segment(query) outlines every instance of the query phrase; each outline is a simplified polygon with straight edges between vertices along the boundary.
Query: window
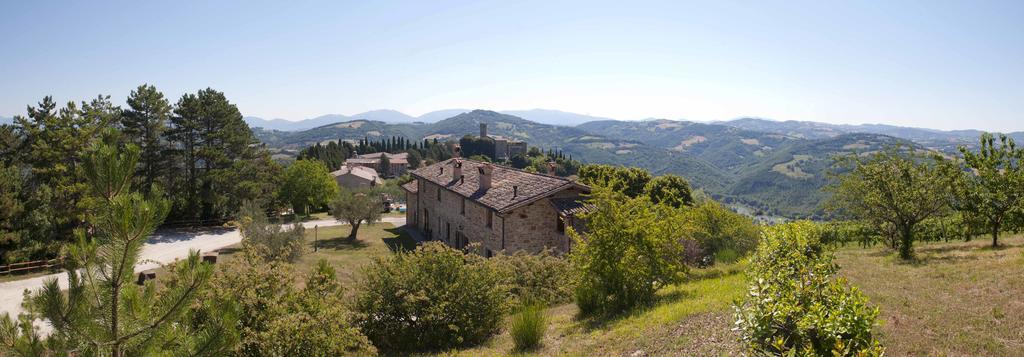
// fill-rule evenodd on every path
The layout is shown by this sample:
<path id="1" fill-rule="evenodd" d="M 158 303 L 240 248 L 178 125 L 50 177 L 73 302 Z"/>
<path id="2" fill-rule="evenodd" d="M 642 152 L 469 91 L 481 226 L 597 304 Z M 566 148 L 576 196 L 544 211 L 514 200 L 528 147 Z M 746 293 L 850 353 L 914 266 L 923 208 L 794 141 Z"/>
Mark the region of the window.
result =
<path id="1" fill-rule="evenodd" d="M 439 187 L 437 187 L 437 192 L 436 190 L 437 196 L 437 201 L 441 202 L 441 188 Z"/>
<path id="2" fill-rule="evenodd" d="M 561 216 L 556 215 L 556 228 L 558 232 L 564 234 L 565 232 L 565 220 L 563 220 Z"/>
<path id="3" fill-rule="evenodd" d="M 491 228 L 493 223 L 493 220 L 492 211 L 488 209 L 487 211 L 487 215 L 486 226 L 489 228 Z"/>
<path id="4" fill-rule="evenodd" d="M 464 217 L 466 213 L 466 200 L 464 197 L 461 202 L 461 213 Z"/>

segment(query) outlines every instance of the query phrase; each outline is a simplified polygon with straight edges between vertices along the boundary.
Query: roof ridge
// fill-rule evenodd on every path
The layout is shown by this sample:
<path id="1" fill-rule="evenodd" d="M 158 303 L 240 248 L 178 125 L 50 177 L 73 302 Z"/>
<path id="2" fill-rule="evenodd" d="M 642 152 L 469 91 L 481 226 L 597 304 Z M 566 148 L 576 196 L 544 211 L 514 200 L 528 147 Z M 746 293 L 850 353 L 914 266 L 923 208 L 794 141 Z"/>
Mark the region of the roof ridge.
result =
<path id="1" fill-rule="evenodd" d="M 456 159 L 461 159 L 464 161 L 470 161 L 475 163 L 486 164 L 490 164 L 493 166 L 499 166 L 504 169 L 515 171 L 527 174 L 542 176 L 561 180 L 569 182 L 575 182 L 567 178 L 555 175 L 551 175 L 538 172 L 531 172 L 505 165 L 501 164 L 474 160 L 466 158 L 458 157 L 459 158 L 454 157 L 443 162 L 450 161 Z"/>

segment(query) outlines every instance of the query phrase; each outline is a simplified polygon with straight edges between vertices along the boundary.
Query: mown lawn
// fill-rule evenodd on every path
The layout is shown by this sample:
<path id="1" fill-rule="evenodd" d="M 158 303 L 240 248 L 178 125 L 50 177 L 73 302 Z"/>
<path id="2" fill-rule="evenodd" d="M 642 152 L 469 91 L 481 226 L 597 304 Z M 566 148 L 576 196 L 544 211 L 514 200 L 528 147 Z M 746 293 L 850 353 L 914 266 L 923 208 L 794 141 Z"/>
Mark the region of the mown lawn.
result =
<path id="1" fill-rule="evenodd" d="M 879 338 L 886 347 L 888 355 L 1024 355 L 1024 236 L 1001 239 L 1003 246 L 997 249 L 991 249 L 989 239 L 981 237 L 970 242 L 916 244 L 917 259 L 911 263 L 901 261 L 885 248 L 856 249 L 842 249 L 837 252 L 837 262 L 842 266 L 841 273 L 870 298 L 871 303 L 880 308 L 881 327 L 877 328 Z"/>
<path id="2" fill-rule="evenodd" d="M 522 355 L 555 355 L 588 356 L 629 355 L 641 351 L 647 355 L 673 355 L 677 356 L 738 354 L 742 350 L 736 335 L 732 330 L 732 302 L 745 291 L 745 279 L 740 265 L 727 265 L 715 269 L 694 271 L 693 278 L 682 284 L 659 290 L 659 301 L 653 306 L 620 317 L 607 320 L 595 320 L 578 317 L 578 310 L 574 304 L 567 304 L 547 309 L 549 327 L 542 347 Z M 516 354 L 511 338 L 506 330 L 481 346 L 445 353 L 460 356 L 490 356 Z"/>

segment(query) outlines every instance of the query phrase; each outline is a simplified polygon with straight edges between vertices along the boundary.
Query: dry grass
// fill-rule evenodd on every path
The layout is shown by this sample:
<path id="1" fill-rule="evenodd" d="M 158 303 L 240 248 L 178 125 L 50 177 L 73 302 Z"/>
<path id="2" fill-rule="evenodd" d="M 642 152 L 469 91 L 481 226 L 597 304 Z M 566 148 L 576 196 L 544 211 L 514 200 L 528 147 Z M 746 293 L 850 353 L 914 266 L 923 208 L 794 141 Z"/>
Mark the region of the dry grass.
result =
<path id="1" fill-rule="evenodd" d="M 884 248 L 858 249 L 842 249 L 837 254 L 837 261 L 842 267 L 841 273 L 870 298 L 871 303 L 880 308 L 882 322 L 877 334 L 890 355 L 1024 355 L 1024 236 L 1001 239 L 1004 245 L 997 249 L 989 248 L 990 241 L 983 238 L 968 242 L 920 244 L 916 246 L 917 258 L 914 262 L 902 262 Z"/>
<path id="2" fill-rule="evenodd" d="M 531 351 L 531 355 L 607 356 L 618 355 L 630 355 L 638 351 L 648 355 L 698 356 L 703 355 L 734 355 L 740 353 L 742 347 L 737 341 L 738 335 L 731 331 L 733 323 L 731 304 L 745 289 L 745 280 L 739 266 L 733 265 L 710 271 L 701 271 L 695 279 L 679 285 L 663 289 L 658 293 L 660 299 L 654 306 L 636 311 L 631 314 L 608 320 L 596 320 L 579 318 L 577 306 L 570 304 L 549 308 L 546 313 L 550 324 L 544 340 L 538 349 Z M 482 346 L 448 353 L 459 356 L 493 356 L 514 354 L 513 342 L 508 332 L 504 331 Z"/>

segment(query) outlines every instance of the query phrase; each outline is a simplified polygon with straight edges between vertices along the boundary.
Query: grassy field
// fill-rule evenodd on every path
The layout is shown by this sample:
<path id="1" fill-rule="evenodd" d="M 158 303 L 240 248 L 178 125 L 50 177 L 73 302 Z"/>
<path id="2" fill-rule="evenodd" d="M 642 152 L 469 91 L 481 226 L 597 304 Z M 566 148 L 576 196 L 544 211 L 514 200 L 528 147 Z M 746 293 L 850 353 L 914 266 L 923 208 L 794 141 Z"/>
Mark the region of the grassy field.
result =
<path id="1" fill-rule="evenodd" d="M 411 250 L 416 248 L 416 243 L 404 229 L 395 227 L 388 223 L 377 223 L 377 224 L 361 226 L 356 240 L 350 241 L 346 238 L 351 230 L 349 225 L 318 228 L 318 232 L 308 228 L 305 235 L 307 252 L 295 264 L 296 272 L 304 278 L 320 259 L 325 259 L 336 268 L 338 277 L 342 284 L 348 286 L 362 267 L 370 262 L 376 257 L 383 256 L 399 249 Z M 229 262 L 240 253 L 241 246 L 239 244 L 220 249 L 219 263 Z M 319 248 L 314 252 L 314 241 L 318 241 Z"/>
<path id="2" fill-rule="evenodd" d="M 849 247 L 837 251 L 836 262 L 842 267 L 841 274 L 869 297 L 871 304 L 880 308 L 880 323 L 876 333 L 890 355 L 1022 355 L 1024 350 L 1024 236 L 1004 238 L 1002 248 L 992 249 L 986 239 L 964 242 L 918 244 L 916 261 L 902 262 L 890 251 L 881 247 L 865 249 Z M 549 328 L 540 348 L 525 355 L 630 355 L 642 350 L 645 355 L 738 355 L 743 348 L 733 330 L 732 303 L 744 293 L 746 286 L 742 263 L 707 269 L 693 269 L 687 282 L 658 291 L 659 301 L 651 307 L 609 320 L 595 320 L 579 317 L 574 303 L 547 308 Z M 320 250 L 312 252 L 314 230 L 307 230 L 308 253 L 295 265 L 302 276 L 320 259 L 326 259 L 336 267 L 343 284 L 348 285 L 362 266 L 397 249 L 412 249 L 416 244 L 404 231 L 389 224 L 377 224 L 360 228 L 359 239 L 351 243 L 345 238 L 350 230 L 346 225 L 319 229 Z M 487 356 L 516 354 L 508 331 L 503 331 L 482 345 L 442 354 L 461 356 Z M 238 250 L 234 247 L 222 250 L 221 261 L 233 259 Z"/>
<path id="3" fill-rule="evenodd" d="M 567 304 L 547 309 L 549 326 L 542 347 L 525 355 L 559 355 L 582 356 L 631 355 L 639 350 L 648 355 L 735 355 L 741 351 L 741 345 L 737 341 L 737 336 L 731 329 L 733 324 L 731 304 L 745 291 L 745 279 L 740 265 L 729 265 L 713 269 L 694 271 L 693 277 L 687 282 L 658 291 L 659 301 L 653 306 L 614 319 L 598 321 L 578 318 L 578 310 L 574 304 Z M 513 341 L 506 330 L 481 346 L 447 353 L 459 356 L 492 356 L 513 354 Z"/>
<path id="4" fill-rule="evenodd" d="M 841 273 L 868 296 L 872 304 L 880 308 L 881 326 L 877 329 L 880 340 L 887 348 L 887 355 L 1024 355 L 1024 236 L 1001 239 L 1003 246 L 992 250 L 989 239 L 982 237 L 971 242 L 933 243 L 916 245 L 917 259 L 913 262 L 901 262 L 884 248 L 858 249 L 841 249 L 837 254 L 837 261 L 842 267 Z"/>

